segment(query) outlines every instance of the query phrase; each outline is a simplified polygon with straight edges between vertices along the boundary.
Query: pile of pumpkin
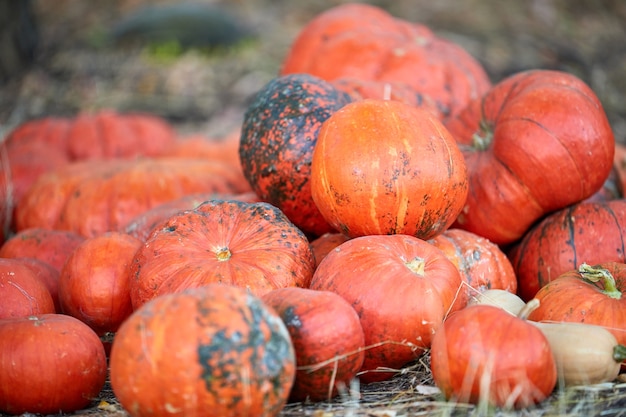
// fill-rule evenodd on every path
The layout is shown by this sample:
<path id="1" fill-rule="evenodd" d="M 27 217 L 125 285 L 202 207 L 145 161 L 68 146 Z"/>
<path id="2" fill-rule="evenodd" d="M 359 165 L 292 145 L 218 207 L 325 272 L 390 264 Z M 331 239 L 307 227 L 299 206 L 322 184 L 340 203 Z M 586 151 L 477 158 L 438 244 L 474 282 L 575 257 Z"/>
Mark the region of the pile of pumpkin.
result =
<path id="1" fill-rule="evenodd" d="M 573 74 L 539 69 L 521 72 L 492 85 L 479 63 L 458 45 L 440 38 L 424 26 L 395 18 L 373 6 L 346 3 L 319 14 L 303 28 L 284 60 L 280 74 L 257 93 L 245 113 L 241 130 L 219 140 L 178 137 L 171 126 L 154 116 L 105 112 L 27 121 L 13 131 L 1 146 L 4 237 L 0 257 L 0 411 L 11 414 L 71 412 L 90 405 L 102 388 L 108 373 L 115 396 L 130 415 L 275 416 L 288 401 L 323 401 L 355 389 L 354 381 L 368 383 L 387 379 L 424 354 L 430 354 L 432 377 L 446 399 L 523 409 L 544 401 L 558 386 L 615 381 L 626 356 L 626 297 L 622 297 L 626 274 L 626 201 L 622 198 L 623 168 L 617 161 L 613 133 L 595 92 Z"/>

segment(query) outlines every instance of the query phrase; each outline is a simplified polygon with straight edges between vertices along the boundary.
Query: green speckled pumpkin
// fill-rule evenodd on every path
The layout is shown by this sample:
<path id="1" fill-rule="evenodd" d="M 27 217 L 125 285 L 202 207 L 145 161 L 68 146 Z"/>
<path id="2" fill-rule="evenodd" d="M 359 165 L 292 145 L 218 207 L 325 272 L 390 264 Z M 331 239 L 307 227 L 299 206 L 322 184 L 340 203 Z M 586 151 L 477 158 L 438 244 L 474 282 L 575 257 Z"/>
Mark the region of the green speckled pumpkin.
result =
<path id="1" fill-rule="evenodd" d="M 308 234 L 319 235 L 333 230 L 322 217 L 311 198 L 309 181 L 312 155 L 317 139 L 318 132 L 323 122 L 337 110 L 351 101 L 348 94 L 337 89 L 332 84 L 307 74 L 293 74 L 274 79 L 264 86 L 257 94 L 245 113 L 242 128 L 239 153 L 244 174 L 253 189 L 261 199 L 278 207 L 301 229 Z"/>
<path id="2" fill-rule="evenodd" d="M 110 359 L 110 380 L 116 397 L 131 416 L 182 416 L 191 415 L 199 417 L 258 416 L 277 416 L 285 404 L 294 381 L 296 368 L 294 350 L 288 332 L 281 319 L 255 296 L 240 288 L 218 284 L 211 284 L 204 287 L 158 297 L 135 311 L 118 330 L 112 347 Z"/>

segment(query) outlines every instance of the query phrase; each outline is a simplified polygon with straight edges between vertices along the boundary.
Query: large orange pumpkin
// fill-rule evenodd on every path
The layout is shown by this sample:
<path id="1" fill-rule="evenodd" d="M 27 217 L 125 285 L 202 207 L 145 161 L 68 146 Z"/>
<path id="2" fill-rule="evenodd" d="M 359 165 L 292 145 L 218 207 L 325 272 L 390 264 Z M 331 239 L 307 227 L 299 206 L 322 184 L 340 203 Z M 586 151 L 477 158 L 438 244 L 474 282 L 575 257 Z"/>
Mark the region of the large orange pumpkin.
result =
<path id="1" fill-rule="evenodd" d="M 201 288 L 190 289 L 181 293 L 163 295 L 140 307 L 121 326 L 115 337 L 110 356 L 110 380 L 116 397 L 131 416 L 194 416 L 203 417 L 254 416 L 265 417 L 277 416 L 286 402 L 294 380 L 296 370 L 294 351 L 288 331 L 279 316 L 256 297 L 243 289 L 227 285 L 212 284 Z"/>
<path id="2" fill-rule="evenodd" d="M 338 90 L 328 82 L 307 74 L 294 74 L 277 78 L 269 82 L 257 93 L 245 112 L 242 128 L 239 152 L 243 171 L 252 188 L 262 200 L 274 205 L 283 211 L 292 222 L 307 234 L 319 235 L 333 230 L 320 214 L 312 200 L 310 186 L 311 161 L 319 130 L 326 119 L 350 100 L 347 94 Z"/>
<path id="3" fill-rule="evenodd" d="M 184 211 L 171 217 L 152 233 L 137 252 L 131 266 L 131 300 L 135 308 L 160 295 L 213 283 L 229 284 L 246 288 L 251 292 L 260 295 L 273 289 L 289 286 L 308 287 L 315 265 L 314 257 L 306 236 L 277 208 L 267 203 L 246 203 L 234 200 L 210 200 L 192 210 Z"/>
<path id="4" fill-rule="evenodd" d="M 32 315 L 55 313 L 56 311 L 54 300 L 45 282 L 40 279 L 35 271 L 21 261 L 20 259 L 0 258 L 0 298 L 2 301 L 0 304 L 0 319 L 8 318 L 25 317 Z"/>
<path id="5" fill-rule="evenodd" d="M 463 156 L 454 139 L 440 121 L 430 113 L 410 105 L 395 101 L 368 99 L 351 103 L 336 112 L 322 125 L 311 163 L 311 195 L 323 217 L 336 229 L 351 237 L 373 234 L 408 234 L 424 239 L 431 238 L 448 228 L 462 210 L 468 192 L 466 167 Z"/>
<path id="6" fill-rule="evenodd" d="M 482 97 L 473 101 L 459 114 L 445 123 L 460 144 L 466 159 L 469 175 L 469 193 L 465 207 L 458 219 L 457 226 L 487 238 L 497 244 L 511 243 L 521 238 L 531 225 L 546 214 L 583 200 L 597 192 L 603 185 L 613 166 L 614 136 L 601 103 L 591 88 L 574 75 L 559 71 L 541 70 L 531 70 L 515 74 L 501 81 Z"/>
<path id="7" fill-rule="evenodd" d="M 89 238 L 104 232 L 118 230 L 139 214 L 159 204 L 193 193 L 237 193 L 241 191 L 238 173 L 231 167 L 218 161 L 190 158 L 176 158 L 172 157 L 131 160 L 104 160 L 73 163 L 42 175 L 23 197 L 16 209 L 16 223 L 17 231 L 32 227 L 73 231 Z"/>
<path id="8" fill-rule="evenodd" d="M 391 235 L 369 235 L 348 240 L 335 248 L 322 260 L 315 272 L 310 285 L 310 289 L 336 292 L 349 302 L 359 315 L 365 336 L 365 356 L 360 379 L 365 382 L 387 379 L 403 366 L 420 356 L 430 345 L 433 334 L 450 312 L 463 308 L 467 303 L 467 293 L 463 279 L 459 271 L 443 252 L 431 244 L 412 236 L 395 234 Z"/>
<path id="9" fill-rule="evenodd" d="M 331 81 L 346 77 L 386 83 L 403 83 L 434 101 L 443 118 L 456 114 L 471 100 L 480 96 L 492 85 L 481 64 L 459 45 L 435 35 L 427 26 L 396 18 L 377 6 L 359 3 L 348 3 L 331 8 L 314 17 L 300 32 L 288 51 L 282 63 L 281 74 L 306 73 Z"/>

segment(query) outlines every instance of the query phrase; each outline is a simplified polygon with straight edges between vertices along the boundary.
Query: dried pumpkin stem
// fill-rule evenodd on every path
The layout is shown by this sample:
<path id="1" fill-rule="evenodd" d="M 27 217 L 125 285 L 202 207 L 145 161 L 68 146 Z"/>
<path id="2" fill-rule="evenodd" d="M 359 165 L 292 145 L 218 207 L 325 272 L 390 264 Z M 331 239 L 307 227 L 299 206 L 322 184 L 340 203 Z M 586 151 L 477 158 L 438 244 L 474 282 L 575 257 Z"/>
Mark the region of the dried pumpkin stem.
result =
<path id="1" fill-rule="evenodd" d="M 423 276 L 425 272 L 425 263 L 424 259 L 419 257 L 416 257 L 404 264 L 413 272 L 418 275 Z"/>
<path id="2" fill-rule="evenodd" d="M 620 290 L 617 288 L 615 280 L 611 273 L 606 269 L 599 266 L 591 266 L 585 263 L 584 263 L 579 266 L 578 271 L 585 280 L 593 283 L 602 282 L 603 286 L 603 293 L 607 295 L 608 297 L 616 299 L 621 299 L 622 294 Z"/>
<path id="3" fill-rule="evenodd" d="M 232 255 L 232 254 L 228 248 L 222 248 L 216 252 L 216 256 L 218 261 L 225 261 L 229 259 Z"/>

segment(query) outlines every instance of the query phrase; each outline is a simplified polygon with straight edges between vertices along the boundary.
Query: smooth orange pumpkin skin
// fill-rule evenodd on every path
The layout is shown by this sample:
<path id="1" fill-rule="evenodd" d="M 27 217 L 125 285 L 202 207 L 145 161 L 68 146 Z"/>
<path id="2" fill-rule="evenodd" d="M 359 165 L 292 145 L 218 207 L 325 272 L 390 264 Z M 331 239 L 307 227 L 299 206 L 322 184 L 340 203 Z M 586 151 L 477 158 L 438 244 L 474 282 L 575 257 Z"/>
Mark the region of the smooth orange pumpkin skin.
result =
<path id="1" fill-rule="evenodd" d="M 76 247 L 85 240 L 85 237 L 77 233 L 63 230 L 55 230 L 36 227 L 21 230 L 9 238 L 0 248 L 0 257 L 5 258 L 19 258 L 28 257 L 38 259 L 51 265 L 59 272 L 62 268 L 67 258 Z"/>
<path id="2" fill-rule="evenodd" d="M 467 172 L 463 156 L 454 139 L 440 121 L 427 112 L 400 102 L 369 99 L 348 104 L 329 117 L 320 130 L 311 165 L 311 195 L 322 216 L 337 230 L 351 237 L 375 234 L 408 234 L 423 239 L 432 238 L 452 225 L 464 205 L 468 190 Z"/>
<path id="3" fill-rule="evenodd" d="M 355 378 L 363 363 L 364 355 L 364 333 L 358 315 L 351 305 L 337 293 L 326 291 L 317 291 L 305 288 L 289 287 L 270 291 L 261 297 L 262 301 L 276 311 L 286 325 L 295 349 L 297 370 L 294 384 L 289 398 L 290 402 L 329 400 L 337 396 L 342 388 L 346 393 L 350 388 L 351 381 Z"/>
<path id="4" fill-rule="evenodd" d="M 135 216 L 159 204 L 193 193 L 237 193 L 245 190 L 239 189 L 239 176 L 230 165 L 207 159 L 173 158 L 149 158 L 134 160 L 102 160 L 69 164 L 57 170 L 41 175 L 16 206 L 16 227 L 18 231 L 33 227 L 72 231 L 86 237 L 91 237 L 105 232 L 118 230 Z"/>
<path id="5" fill-rule="evenodd" d="M 577 269 L 581 263 L 596 264 L 604 262 L 626 262 L 626 254 L 624 250 L 624 239 L 626 228 L 626 200 L 620 199 L 603 202 L 582 202 L 557 211 L 547 216 L 527 232 L 519 243 L 512 248 L 509 255 L 518 280 L 518 295 L 526 301 L 532 299 L 540 289 L 566 272 Z"/>
<path id="6" fill-rule="evenodd" d="M 598 325 L 604 327 L 612 333 L 620 344 L 626 344 L 626 295 L 626 263 L 620 262 L 603 262 L 597 265 L 607 270 L 613 276 L 617 290 L 621 293 L 621 298 L 612 298 L 603 292 L 604 287 L 601 283 L 594 283 L 584 280 L 584 275 L 575 269 L 566 271 L 540 289 L 534 297 L 539 301 L 539 306 L 528 315 L 529 320 L 540 321 L 550 321 L 581 322 Z"/>
<path id="7" fill-rule="evenodd" d="M 359 3 L 348 3 L 331 8 L 314 17 L 300 32 L 292 44 L 282 63 L 280 74 L 307 73 L 331 81 L 344 77 L 348 77 L 371 81 L 395 83 L 405 83 L 417 92 L 431 98 L 444 119 L 457 113 L 472 99 L 479 97 L 492 85 L 482 65 L 460 46 L 437 36 L 427 26 L 395 18 L 380 7 Z"/>
<path id="8" fill-rule="evenodd" d="M 36 272 L 28 266 L 23 263 L 20 259 L 0 258 L 0 301 L 0 319 L 9 318 L 25 317 L 31 315 L 56 313 L 56 308 L 51 294 L 46 284 L 38 277 Z"/>
<path id="9" fill-rule="evenodd" d="M 541 402 L 551 394 L 557 383 L 557 368 L 548 341 L 539 329 L 526 321 L 512 315 L 498 307 L 483 305 L 472 305 L 451 315 L 436 332 L 432 341 L 431 352 L 431 369 L 434 381 L 446 398 L 454 401 L 477 404 L 482 401 L 503 408 L 526 408 Z"/>
<path id="10" fill-rule="evenodd" d="M 323 259 L 313 275 L 310 289 L 336 292 L 352 305 L 359 315 L 365 336 L 366 348 L 364 362 L 359 378 L 364 382 L 372 382 L 390 378 L 395 373 L 376 371 L 380 367 L 398 369 L 420 356 L 430 345 L 433 334 L 448 314 L 464 307 L 467 303 L 467 292 L 460 272 L 442 251 L 425 241 L 408 235 L 369 235 L 351 239 L 338 246 Z"/>
<path id="11" fill-rule="evenodd" d="M 469 192 L 466 204 L 455 226 L 478 234 L 497 244 L 509 244 L 519 240 L 534 223 L 545 215 L 586 199 L 601 189 L 613 166 L 614 136 L 601 103 L 591 88 L 574 75 L 560 71 L 542 70 L 529 70 L 512 75 L 495 85 L 482 97 L 473 101 L 457 116 L 446 121 L 446 126 L 456 139 L 464 152 L 469 174 Z"/>
<path id="12" fill-rule="evenodd" d="M 191 210 L 172 216 L 151 234 L 136 254 L 131 265 L 131 300 L 135 309 L 157 296 L 211 283 L 221 283 L 242 287 L 259 296 L 273 289 L 289 286 L 307 287 L 313 274 L 315 260 L 306 236 L 277 208 L 267 203 L 246 203 L 234 200 L 210 200 Z"/>
<path id="13" fill-rule="evenodd" d="M 104 386 L 107 374 L 107 362 L 104 348 L 98 336 L 85 324 L 73 317 L 62 314 L 45 314 L 34 316 L 0 320 L 0 412 L 17 415 L 27 413 L 34 413 L 45 415 L 73 412 L 87 407 L 96 399 Z"/>
<path id="14" fill-rule="evenodd" d="M 24 265 L 33 271 L 36 277 L 42 282 L 43 282 L 52 297 L 55 308 L 55 312 L 61 312 L 61 308 L 59 298 L 59 281 L 60 271 L 48 263 L 35 258 L 25 257 L 15 258 L 18 260 Z"/>
<path id="15" fill-rule="evenodd" d="M 208 417 L 249 416 L 277 416 L 286 402 L 294 380 L 296 370 L 293 346 L 288 333 L 280 317 L 257 298 L 243 289 L 223 284 L 211 284 L 201 288 L 190 289 L 180 293 L 163 295 L 140 307 L 122 324 L 114 340 L 110 356 L 110 380 L 116 397 L 131 416 L 180 416 L 191 415 Z"/>
<path id="16" fill-rule="evenodd" d="M 124 320 L 132 313 L 133 309 L 130 297 L 130 265 L 135 253 L 141 246 L 141 241 L 127 234 L 119 232 L 108 232 L 87 239 L 72 252 L 61 271 L 59 279 L 59 299 L 62 312 L 77 318 L 91 327 L 97 334 L 101 336 L 108 332 L 115 332 Z"/>
<path id="17" fill-rule="evenodd" d="M 464 276 L 468 284 L 467 292 L 470 298 L 487 289 L 502 289 L 513 293 L 517 293 L 517 277 L 510 261 L 506 255 L 498 246 L 486 239 L 471 232 L 462 229 L 450 228 L 428 242 L 442 250 L 446 255 L 457 267 Z"/>

